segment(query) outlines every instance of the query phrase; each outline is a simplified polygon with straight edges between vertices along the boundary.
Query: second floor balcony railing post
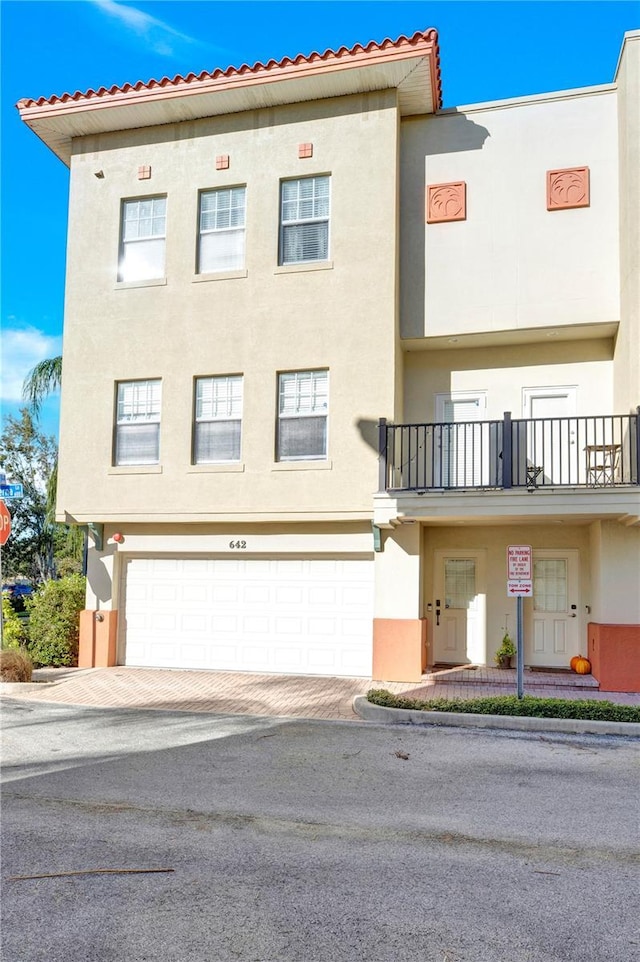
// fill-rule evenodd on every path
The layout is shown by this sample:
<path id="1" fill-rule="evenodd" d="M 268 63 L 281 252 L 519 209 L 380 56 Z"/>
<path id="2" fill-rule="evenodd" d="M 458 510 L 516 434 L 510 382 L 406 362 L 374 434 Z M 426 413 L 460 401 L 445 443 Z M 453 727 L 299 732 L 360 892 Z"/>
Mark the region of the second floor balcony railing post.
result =
<path id="1" fill-rule="evenodd" d="M 636 457 L 635 472 L 635 478 L 636 484 L 640 485 L 640 406 L 636 407 L 635 440 L 635 453 Z"/>
<path id="2" fill-rule="evenodd" d="M 378 424 L 379 469 L 379 492 L 384 493 L 387 488 L 388 478 L 387 455 L 387 422 L 385 418 L 380 418 Z"/>
<path id="3" fill-rule="evenodd" d="M 502 452 L 502 487 L 505 489 L 511 488 L 513 483 L 512 474 L 512 452 L 513 448 L 512 439 L 512 425 L 511 412 L 504 412 L 503 425 Z"/>

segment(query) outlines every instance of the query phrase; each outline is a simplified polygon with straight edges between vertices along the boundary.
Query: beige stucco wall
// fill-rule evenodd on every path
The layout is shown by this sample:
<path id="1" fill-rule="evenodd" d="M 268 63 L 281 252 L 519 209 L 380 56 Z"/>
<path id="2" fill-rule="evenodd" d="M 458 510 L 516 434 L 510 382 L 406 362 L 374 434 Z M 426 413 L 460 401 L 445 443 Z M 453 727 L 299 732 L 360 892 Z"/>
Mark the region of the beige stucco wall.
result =
<path id="1" fill-rule="evenodd" d="M 634 526 L 627 527 L 616 523 L 596 521 L 590 528 L 593 595 L 591 621 L 603 624 L 640 624 L 640 527 Z"/>
<path id="2" fill-rule="evenodd" d="M 401 211 L 401 331 L 406 338 L 618 321 L 619 315 L 618 215 L 618 139 L 615 89 L 594 88 L 586 91 L 542 96 L 527 100 L 461 108 L 425 118 L 408 118 L 402 122 Z M 546 171 L 586 165 L 590 168 L 591 206 L 583 209 L 546 211 Z M 465 181 L 467 186 L 467 219 L 461 222 L 425 224 L 424 198 L 426 185 Z"/>
<path id="3" fill-rule="evenodd" d="M 547 343 L 489 348 L 410 352 L 405 354 L 405 421 L 428 421 L 436 419 L 435 394 L 486 391 L 486 419 L 500 419 L 507 410 L 516 418 L 523 417 L 523 390 L 555 386 L 576 387 L 576 415 L 612 414 L 613 410 L 613 364 L 611 358 L 612 345 L 608 340 L 593 341 L 555 341 Z"/>
<path id="4" fill-rule="evenodd" d="M 384 619 L 416 619 L 422 616 L 422 529 L 418 523 L 399 525 L 394 531 L 382 531 L 383 551 L 375 554 L 375 598 L 374 617 Z"/>
<path id="5" fill-rule="evenodd" d="M 394 416 L 396 316 L 397 118 L 395 92 L 389 91 L 145 130 L 95 136 L 75 143 L 72 162 L 58 501 L 58 514 L 82 520 L 166 520 L 354 518 L 371 517 L 371 496 L 377 487 L 377 418 Z M 328 461 L 275 465 L 274 461 L 277 371 L 327 367 L 330 373 Z M 243 462 L 240 470 L 190 468 L 194 376 L 244 373 Z M 330 266 L 326 269 L 277 268 L 279 188 L 281 178 L 330 173 L 331 179 Z M 247 184 L 246 276 L 204 281 L 195 278 L 198 189 Z M 115 380 L 162 378 L 161 471 L 111 470 Z M 166 284 L 132 287 L 116 283 L 121 198 L 167 194 Z M 313 159 L 298 159 L 298 143 L 313 142 Z M 230 154 L 230 170 L 215 171 L 216 154 Z M 152 180 L 138 181 L 138 165 L 151 165 Z"/>
<path id="6" fill-rule="evenodd" d="M 618 97 L 618 119 L 620 182 L 620 266 L 621 316 L 615 356 L 615 396 L 618 409 L 622 411 L 635 410 L 640 403 L 640 30 L 625 36 L 617 75 Z"/>

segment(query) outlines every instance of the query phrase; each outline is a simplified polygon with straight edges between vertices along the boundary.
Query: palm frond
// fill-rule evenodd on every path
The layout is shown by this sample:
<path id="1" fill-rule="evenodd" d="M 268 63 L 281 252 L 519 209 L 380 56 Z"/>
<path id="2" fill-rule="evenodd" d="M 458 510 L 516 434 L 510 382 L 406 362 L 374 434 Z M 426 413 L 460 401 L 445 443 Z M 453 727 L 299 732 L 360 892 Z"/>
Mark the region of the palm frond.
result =
<path id="1" fill-rule="evenodd" d="M 62 374 L 62 355 L 52 358 L 44 359 L 33 368 L 26 377 L 23 384 L 23 397 L 29 404 L 35 415 L 39 414 L 43 401 L 60 387 Z"/>

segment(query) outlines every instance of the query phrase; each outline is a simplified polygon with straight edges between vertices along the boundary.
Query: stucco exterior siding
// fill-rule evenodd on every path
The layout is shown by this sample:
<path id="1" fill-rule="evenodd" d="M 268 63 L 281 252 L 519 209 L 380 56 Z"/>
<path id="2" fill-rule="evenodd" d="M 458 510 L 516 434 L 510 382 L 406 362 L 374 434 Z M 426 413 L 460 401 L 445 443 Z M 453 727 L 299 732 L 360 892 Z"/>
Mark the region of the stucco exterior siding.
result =
<path id="1" fill-rule="evenodd" d="M 397 124 L 395 94 L 389 92 L 267 111 L 267 115 L 178 125 L 150 132 L 103 135 L 78 144 L 73 157 L 64 356 L 66 389 L 63 401 L 58 512 L 80 520 L 153 516 L 196 518 L 232 513 L 303 517 L 310 512 L 369 516 L 377 479 L 376 420 L 382 414 L 393 416 L 396 389 L 393 362 L 397 341 L 395 273 L 388 267 L 396 260 Z M 274 463 L 278 371 L 328 368 L 330 381 L 328 460 L 301 465 Z M 193 471 L 190 463 L 194 376 L 242 373 L 244 377 L 242 465 Z M 278 220 L 280 179 L 315 174 L 331 175 L 330 262 L 278 268 Z M 233 184 L 247 185 L 246 276 L 205 280 L 195 275 L 198 190 Z M 154 377 L 162 380 L 160 471 L 112 470 L 113 403 L 115 381 Z M 121 199 L 158 194 L 167 195 L 166 283 L 119 284 L 116 280 Z M 298 142 L 314 142 L 313 159 L 298 159 Z M 215 171 L 215 156 L 223 152 L 230 154 L 230 170 Z M 138 181 L 136 171 L 142 163 L 152 166 L 151 181 Z M 84 464 L 92 464 L 94 481 L 90 490 L 81 478 Z"/>
<path id="2" fill-rule="evenodd" d="M 617 118 L 615 91 L 598 92 L 454 110 L 431 117 L 405 119 L 402 124 L 401 217 L 401 331 L 404 338 L 424 337 L 618 321 L 619 317 L 618 255 Z M 574 210 L 547 211 L 546 203 L 546 171 L 580 165 L 590 167 L 591 206 Z M 450 223 L 425 224 L 424 208 L 414 202 L 421 186 L 461 181 L 466 183 L 467 219 Z"/>
<path id="3" fill-rule="evenodd" d="M 638 404 L 638 386 L 640 382 L 640 124 L 640 32 L 626 34 L 617 75 L 620 198 L 620 280 L 621 320 L 615 355 L 615 400 L 620 410 L 635 410 Z"/>

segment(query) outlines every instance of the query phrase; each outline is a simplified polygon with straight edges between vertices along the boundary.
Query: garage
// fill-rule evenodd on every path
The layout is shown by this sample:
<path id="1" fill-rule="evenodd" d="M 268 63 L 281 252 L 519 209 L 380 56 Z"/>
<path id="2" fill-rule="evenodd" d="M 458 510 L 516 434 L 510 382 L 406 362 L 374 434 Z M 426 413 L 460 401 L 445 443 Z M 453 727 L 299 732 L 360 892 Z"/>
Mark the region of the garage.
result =
<path id="1" fill-rule="evenodd" d="M 338 675 L 370 676 L 372 667 L 373 560 L 360 558 L 278 557 L 163 557 L 123 557 L 120 612 L 120 662 L 130 666 Z"/>

